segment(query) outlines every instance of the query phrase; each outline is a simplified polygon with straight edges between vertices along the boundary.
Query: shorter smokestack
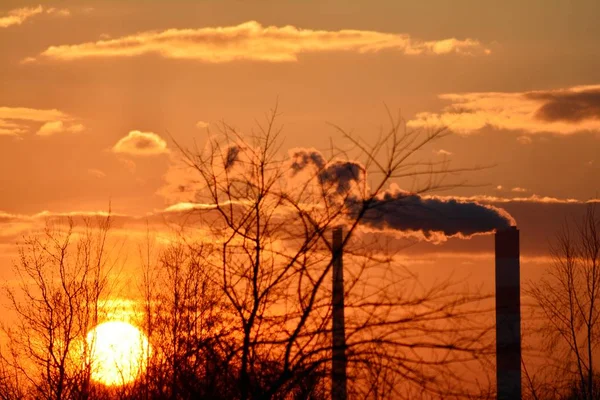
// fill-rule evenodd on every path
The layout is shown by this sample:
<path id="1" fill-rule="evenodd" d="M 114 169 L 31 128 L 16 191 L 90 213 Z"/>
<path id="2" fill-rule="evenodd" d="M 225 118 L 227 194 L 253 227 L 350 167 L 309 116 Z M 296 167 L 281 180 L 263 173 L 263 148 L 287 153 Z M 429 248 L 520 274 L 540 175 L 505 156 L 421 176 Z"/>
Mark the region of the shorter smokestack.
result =
<path id="1" fill-rule="evenodd" d="M 495 262 L 496 316 L 496 349 L 497 381 L 497 400 L 521 400 L 521 343 L 520 320 L 520 268 L 519 231 L 514 225 L 506 229 L 497 231 L 495 238 Z"/>
<path id="2" fill-rule="evenodd" d="M 347 361 L 346 356 L 344 302 L 343 261 L 343 231 L 342 227 L 336 227 L 333 231 L 333 241 L 332 252 L 333 260 L 332 269 L 333 273 L 332 286 L 332 400 L 346 400 L 347 396 L 347 373 L 346 369 Z"/>

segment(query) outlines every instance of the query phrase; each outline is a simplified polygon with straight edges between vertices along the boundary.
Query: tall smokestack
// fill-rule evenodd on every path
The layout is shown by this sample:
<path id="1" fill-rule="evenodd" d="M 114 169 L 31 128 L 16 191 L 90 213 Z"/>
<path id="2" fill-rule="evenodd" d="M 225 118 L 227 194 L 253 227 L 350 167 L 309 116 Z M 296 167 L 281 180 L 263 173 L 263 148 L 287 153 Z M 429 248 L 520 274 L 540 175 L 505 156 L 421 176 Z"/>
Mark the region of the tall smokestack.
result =
<path id="1" fill-rule="evenodd" d="M 521 400 L 521 343 L 520 320 L 520 270 L 519 231 L 514 225 L 506 229 L 497 231 L 495 235 L 495 262 L 496 316 L 496 334 L 497 400 Z"/>
<path id="2" fill-rule="evenodd" d="M 346 368 L 347 362 L 345 350 L 346 346 L 345 339 L 344 295 L 343 270 L 343 231 L 342 227 L 338 227 L 333 230 L 333 239 L 332 254 L 333 258 L 332 301 L 332 400 L 346 400 L 347 396 L 347 375 Z"/>

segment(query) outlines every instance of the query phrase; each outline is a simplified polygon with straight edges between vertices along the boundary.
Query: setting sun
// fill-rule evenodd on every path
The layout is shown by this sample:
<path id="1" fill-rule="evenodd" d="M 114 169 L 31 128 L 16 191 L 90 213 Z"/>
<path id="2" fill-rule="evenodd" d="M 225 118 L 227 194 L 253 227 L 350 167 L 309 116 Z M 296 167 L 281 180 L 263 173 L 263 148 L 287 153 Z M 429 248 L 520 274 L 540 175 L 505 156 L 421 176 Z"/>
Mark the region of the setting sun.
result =
<path id="1" fill-rule="evenodd" d="M 129 383 L 135 380 L 145 367 L 147 357 L 150 350 L 147 337 L 138 329 L 132 325 L 124 322 L 110 321 L 99 325 L 87 334 L 87 343 L 91 350 L 92 364 L 92 379 L 108 386 L 114 386 Z"/>

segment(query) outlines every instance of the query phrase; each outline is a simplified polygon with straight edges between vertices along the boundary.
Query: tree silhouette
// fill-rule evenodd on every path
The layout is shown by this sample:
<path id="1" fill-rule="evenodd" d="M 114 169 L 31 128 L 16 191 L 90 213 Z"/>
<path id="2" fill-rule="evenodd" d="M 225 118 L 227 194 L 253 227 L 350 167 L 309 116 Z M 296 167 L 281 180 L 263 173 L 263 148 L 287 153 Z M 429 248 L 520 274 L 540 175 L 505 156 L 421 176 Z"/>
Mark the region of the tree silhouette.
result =
<path id="1" fill-rule="evenodd" d="M 96 220 L 86 219 L 82 230 L 77 230 L 71 218 L 54 224 L 48 223 L 43 235 L 27 238 L 19 250 L 19 258 L 14 269 L 19 279 L 19 288 L 7 287 L 6 292 L 13 310 L 16 314 L 16 321 L 3 327 L 8 339 L 7 350 L 2 353 L 4 379 L 8 393 L 7 398 L 73 399 L 88 398 L 90 387 L 91 365 L 89 361 L 89 346 L 85 345 L 86 333 L 97 324 L 99 319 L 99 300 L 107 294 L 108 252 L 106 241 L 110 225 L 110 215 Z"/>
<path id="2" fill-rule="evenodd" d="M 548 350 L 557 355 L 553 368 L 558 368 L 562 381 L 554 382 L 554 392 L 569 399 L 596 399 L 600 398 L 596 373 L 594 369 L 594 353 L 600 339 L 599 323 L 600 311 L 600 217 L 597 211 L 597 204 L 589 203 L 585 213 L 579 220 L 566 220 L 551 246 L 553 261 L 552 267 L 542 280 L 530 286 L 529 293 L 534 299 L 542 313 L 544 322 L 541 330 Z"/>
<path id="3" fill-rule="evenodd" d="M 179 148 L 187 165 L 194 173 L 189 184 L 197 207 L 190 211 L 198 224 L 208 229 L 212 244 L 203 262 L 207 277 L 221 290 L 235 334 L 230 337 L 235 344 L 227 357 L 235 367 L 239 398 L 282 398 L 295 394 L 302 378 L 320 379 L 329 391 L 327 379 L 331 362 L 331 292 L 329 282 L 332 265 L 331 231 L 335 226 L 345 225 L 344 246 L 347 259 L 346 302 L 347 354 L 352 396 L 401 398 L 415 388 L 423 395 L 461 396 L 468 392 L 449 366 L 482 359 L 489 349 L 488 326 L 477 316 L 484 311 L 475 307 L 485 296 L 463 290 L 448 280 L 424 289 L 410 271 L 394 262 L 392 256 L 371 242 L 367 246 L 359 225 L 368 216 L 376 215 L 387 187 L 393 178 L 412 178 L 412 196 L 456 186 L 443 181 L 449 174 L 464 171 L 451 169 L 445 164 L 434 164 L 415 160 L 421 150 L 444 135 L 444 131 L 407 131 L 400 119 L 390 118 L 391 127 L 371 146 L 338 129 L 363 162 L 359 163 L 346 152 L 332 147 L 330 160 L 312 149 L 295 149 L 286 157 L 281 157 L 276 108 L 251 136 L 244 136 L 231 126 L 223 123 L 219 136 L 211 136 L 204 150 Z M 265 360 L 269 361 L 271 368 L 265 368 Z"/>

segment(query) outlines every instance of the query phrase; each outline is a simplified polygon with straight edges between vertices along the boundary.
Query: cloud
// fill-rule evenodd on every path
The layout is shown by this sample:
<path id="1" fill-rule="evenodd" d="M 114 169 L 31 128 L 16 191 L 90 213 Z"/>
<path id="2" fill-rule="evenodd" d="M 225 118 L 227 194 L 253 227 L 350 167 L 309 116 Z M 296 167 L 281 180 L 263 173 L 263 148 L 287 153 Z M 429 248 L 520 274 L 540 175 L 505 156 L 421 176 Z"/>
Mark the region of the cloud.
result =
<path id="1" fill-rule="evenodd" d="M 519 187 L 514 187 L 510 190 L 513 192 L 522 193 L 527 192 L 527 189 Z"/>
<path id="2" fill-rule="evenodd" d="M 422 196 L 425 198 L 436 198 L 442 200 L 446 200 L 469 201 L 490 204 L 499 203 L 497 204 L 508 203 L 535 203 L 558 204 L 585 204 L 589 203 L 600 202 L 600 199 L 593 199 L 585 201 L 571 198 L 563 199 L 547 196 L 542 196 L 533 194 L 527 197 L 515 197 L 511 198 L 485 195 L 465 196 Z M 503 186 L 498 186 L 497 189 L 501 190 Z"/>
<path id="3" fill-rule="evenodd" d="M 54 15 L 66 17 L 71 15 L 71 11 L 68 9 L 49 8 L 46 11 L 47 14 L 54 14 Z"/>
<path id="4" fill-rule="evenodd" d="M 20 136 L 32 130 L 32 125 L 42 123 L 37 131 L 37 135 L 46 136 L 61 132 L 70 132 L 74 133 L 83 131 L 85 127 L 73 117 L 66 113 L 55 109 L 36 109 L 21 107 L 0 107 L 0 135 L 5 135 Z"/>
<path id="5" fill-rule="evenodd" d="M 58 110 L 54 109 L 49 110 L 18 107 L 14 108 L 8 107 L 0 107 L 0 119 L 30 120 L 37 122 L 42 122 L 56 120 L 64 120 L 71 119 L 69 115 Z"/>
<path id="6" fill-rule="evenodd" d="M 531 137 L 527 136 L 520 136 L 518 137 L 517 138 L 517 142 L 524 145 L 531 144 L 533 140 L 532 139 Z"/>
<path id="7" fill-rule="evenodd" d="M 442 149 L 438 149 L 440 150 L 433 150 L 433 153 L 437 155 L 443 156 L 447 156 L 452 155 L 452 152 Z"/>
<path id="8" fill-rule="evenodd" d="M 0 136 L 18 136 L 26 132 L 26 130 L 20 125 L 16 123 L 3 120 L 0 119 Z"/>
<path id="9" fill-rule="evenodd" d="M 34 16 L 43 12 L 43 8 L 41 5 L 36 7 L 28 7 L 16 9 L 9 11 L 7 15 L 3 17 L 0 17 L 0 28 L 5 28 L 16 25 L 21 25 L 28 19 Z"/>
<path id="10" fill-rule="evenodd" d="M 53 135 L 57 133 L 67 132 L 72 133 L 78 133 L 84 130 L 84 126 L 81 124 L 73 124 L 67 125 L 62 121 L 53 121 L 44 123 L 36 133 L 36 135 L 43 136 L 48 136 Z"/>
<path id="11" fill-rule="evenodd" d="M 88 169 L 87 172 L 91 175 L 99 179 L 105 178 L 106 176 L 106 174 L 102 171 L 98 169 Z"/>
<path id="12" fill-rule="evenodd" d="M 44 6 L 39 5 L 36 7 L 26 7 L 12 10 L 8 11 L 7 15 L 0 18 L 0 28 L 7 28 L 13 26 L 17 26 L 23 24 L 27 20 L 34 16 L 44 13 Z M 48 8 L 45 11 L 46 14 L 50 15 L 63 16 L 63 17 L 72 15 L 69 9 Z"/>
<path id="13" fill-rule="evenodd" d="M 244 60 L 271 62 L 296 62 L 299 54 L 310 53 L 344 51 L 362 53 L 372 53 L 384 50 L 396 51 L 408 55 L 432 54 L 437 55 L 454 53 L 461 54 L 485 54 L 489 53 L 478 40 L 470 39 L 461 40 L 454 38 L 426 41 L 412 39 L 409 35 L 350 29 L 334 31 L 303 29 L 289 25 L 280 27 L 274 26 L 264 26 L 254 20 L 233 26 L 209 27 L 194 29 L 170 29 L 162 31 L 148 31 L 112 39 L 71 45 L 63 45 L 51 46 L 39 55 L 43 58 L 65 61 L 99 57 L 129 57 L 152 54 L 171 59 L 183 59 L 214 63 L 220 63 Z"/>
<path id="14" fill-rule="evenodd" d="M 455 94 L 443 94 L 438 98 L 452 102 L 441 113 L 423 112 L 416 115 L 415 119 L 408 122 L 409 126 L 417 127 L 430 126 L 446 126 L 457 133 L 468 134 L 476 132 L 486 127 L 502 130 L 521 131 L 530 134 L 545 132 L 566 135 L 584 131 L 600 132 L 600 85 L 586 85 L 554 90 L 509 93 L 503 92 L 490 92 Z M 520 143 L 527 144 L 527 139 L 518 139 Z"/>
<path id="15" fill-rule="evenodd" d="M 122 138 L 116 143 L 112 149 L 113 152 L 118 153 L 140 156 L 149 156 L 168 153 L 167 145 L 166 141 L 156 134 L 151 132 L 143 132 L 135 130 L 134 131 L 130 131 L 128 135 Z"/>
<path id="16" fill-rule="evenodd" d="M 210 205 L 198 203 L 186 202 L 180 202 L 169 206 L 164 209 L 164 212 L 177 212 L 197 210 L 215 209 L 216 207 L 214 205 Z"/>
<path id="17" fill-rule="evenodd" d="M 210 124 L 207 122 L 203 121 L 199 121 L 194 125 L 199 129 L 203 129 L 207 128 Z"/>
<path id="18" fill-rule="evenodd" d="M 563 90 L 547 92 L 532 92 L 525 95 L 531 99 L 543 102 L 543 105 L 536 111 L 536 117 L 541 120 L 551 122 L 559 121 L 570 122 L 579 122 L 587 120 L 600 120 L 600 85 L 586 90 Z"/>

